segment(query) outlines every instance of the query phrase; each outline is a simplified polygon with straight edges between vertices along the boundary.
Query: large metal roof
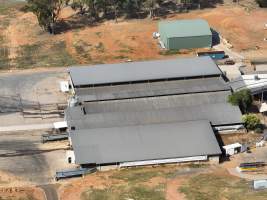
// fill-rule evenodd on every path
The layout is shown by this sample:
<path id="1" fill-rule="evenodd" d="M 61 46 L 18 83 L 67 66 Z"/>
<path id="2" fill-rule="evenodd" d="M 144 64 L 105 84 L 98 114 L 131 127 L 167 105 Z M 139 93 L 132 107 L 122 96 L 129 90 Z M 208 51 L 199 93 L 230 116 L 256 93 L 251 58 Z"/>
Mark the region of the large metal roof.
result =
<path id="1" fill-rule="evenodd" d="M 210 125 L 208 121 L 194 121 L 192 122 L 175 123 L 165 124 L 156 124 L 137 126 L 118 127 L 84 130 L 80 130 L 70 133 L 75 156 L 75 162 L 78 164 L 83 164 L 94 163 L 98 164 L 133 161 L 138 161 L 175 158 L 183 157 L 207 155 L 217 155 L 221 154 L 220 148 Z"/>
<path id="2" fill-rule="evenodd" d="M 228 90 L 232 89 L 225 82 L 221 77 L 213 77 L 211 78 L 207 78 L 180 80 L 165 81 L 159 82 L 141 83 L 120 85 L 110 86 L 105 86 L 82 88 L 76 88 L 75 92 L 79 102 L 91 101 L 114 100 L 133 98 L 148 97 L 169 95 L 180 94 L 187 94 L 205 92 L 207 92 Z"/>
<path id="3" fill-rule="evenodd" d="M 180 37 L 188 37 L 197 36 L 212 35 L 208 22 L 204 20 L 200 19 L 196 19 L 192 20 L 181 20 L 167 21 L 163 21 L 159 22 L 159 30 L 161 34 L 163 32 L 165 36 L 169 38 Z"/>
<path id="4" fill-rule="evenodd" d="M 147 61 L 141 62 L 134 62 L 115 64 L 105 64 L 92 66 L 82 67 L 77 67 L 79 66 L 69 68 L 69 71 L 74 87 L 81 86 L 88 86 L 119 83 L 124 83 L 156 80 L 175 79 L 179 78 L 211 76 L 219 76 L 223 74 L 218 67 L 210 57 L 195 57 L 193 58 L 185 58 L 166 60 Z"/>
<path id="5" fill-rule="evenodd" d="M 136 125 L 145 124 L 160 123 L 179 122 L 195 120 L 208 120 L 215 126 L 221 125 L 240 124 L 242 123 L 240 110 L 237 106 L 233 106 L 227 103 L 227 98 L 231 91 L 225 91 L 221 92 L 201 93 L 194 94 L 179 95 L 145 98 L 122 100 L 118 101 L 96 102 L 85 103 L 85 107 L 80 106 L 66 109 L 66 119 L 68 122 L 68 126 L 74 126 L 78 129 L 89 128 L 95 128 L 119 126 Z M 83 114 L 85 110 L 86 115 Z"/>

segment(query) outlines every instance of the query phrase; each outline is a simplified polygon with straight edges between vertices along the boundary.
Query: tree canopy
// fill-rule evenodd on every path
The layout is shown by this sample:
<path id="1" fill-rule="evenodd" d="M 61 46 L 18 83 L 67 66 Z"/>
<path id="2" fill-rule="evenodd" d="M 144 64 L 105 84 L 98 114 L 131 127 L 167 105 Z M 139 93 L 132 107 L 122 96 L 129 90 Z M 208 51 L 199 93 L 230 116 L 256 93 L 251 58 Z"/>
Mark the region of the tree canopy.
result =
<path id="1" fill-rule="evenodd" d="M 243 113 L 247 113 L 247 112 L 249 108 L 252 104 L 253 100 L 252 96 L 249 90 L 245 89 L 234 93 L 233 94 L 228 96 L 228 102 L 232 104 L 232 105 L 236 105 L 240 107 L 240 108 Z"/>
<path id="2" fill-rule="evenodd" d="M 62 8 L 65 3 L 65 0 L 27 0 L 27 9 L 32 12 L 36 15 L 40 26 L 44 29 L 50 32 L 50 33 L 54 33 L 54 27 L 56 22 L 57 22 L 60 12 Z"/>
<path id="3" fill-rule="evenodd" d="M 116 22 L 118 17 L 123 15 L 127 17 L 133 17 L 146 16 L 146 15 L 152 18 L 158 16 L 160 9 L 165 8 L 163 13 L 167 13 L 171 10 L 175 12 L 177 8 L 177 2 L 179 1 L 173 0 L 120 0 L 27 0 L 27 9 L 35 14 L 41 27 L 50 32 L 53 33 L 61 11 L 64 6 L 70 6 L 80 14 L 97 21 L 101 18 L 113 18 Z M 190 7 L 190 5 L 199 5 L 203 4 L 204 0 L 181 0 L 180 3 L 186 9 Z M 208 2 L 216 4 L 220 0 L 212 0 Z M 169 5 L 165 7 L 165 5 Z"/>
<path id="4" fill-rule="evenodd" d="M 248 130 L 256 130 L 256 129 L 261 127 L 259 127 L 260 125 L 260 119 L 254 114 L 246 114 L 248 115 L 244 115 L 242 118 L 243 122 L 244 122 L 245 126 Z"/>
<path id="5" fill-rule="evenodd" d="M 266 9 L 267 5 L 267 0 L 256 0 L 260 7 L 265 7 Z"/>

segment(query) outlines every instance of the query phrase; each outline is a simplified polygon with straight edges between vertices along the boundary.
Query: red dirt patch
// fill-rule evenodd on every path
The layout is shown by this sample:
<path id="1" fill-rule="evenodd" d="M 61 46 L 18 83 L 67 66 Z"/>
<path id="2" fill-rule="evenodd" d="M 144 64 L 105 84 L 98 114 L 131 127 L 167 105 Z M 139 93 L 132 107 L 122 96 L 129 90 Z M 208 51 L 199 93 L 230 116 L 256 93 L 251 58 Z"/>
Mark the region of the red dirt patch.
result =
<path id="1" fill-rule="evenodd" d="M 152 33 L 157 30 L 157 20 L 144 19 L 140 20 L 125 20 L 121 19 L 116 24 L 113 20 L 94 25 L 86 25 L 68 30 L 63 30 L 61 34 L 53 36 L 43 32 L 39 26 L 36 18 L 33 14 L 18 12 L 12 20 L 6 30 L 6 46 L 11 48 L 9 57 L 13 58 L 17 56 L 16 49 L 22 45 L 31 45 L 36 44 L 40 45 L 49 52 L 49 49 L 57 42 L 62 41 L 66 43 L 66 50 L 79 64 L 98 63 L 107 63 L 122 62 L 128 60 L 137 60 L 158 59 L 172 57 L 159 54 L 160 50 L 156 40 L 152 38 Z M 212 28 L 216 29 L 225 38 L 230 41 L 236 51 L 241 51 L 250 58 L 264 56 L 267 52 L 267 42 L 263 42 L 263 38 L 266 37 L 266 30 L 263 29 L 266 22 L 267 16 L 266 9 L 255 9 L 249 12 L 240 6 L 226 5 L 215 8 L 192 11 L 188 13 L 174 14 L 167 17 L 167 19 L 185 19 L 202 18 L 207 20 Z M 61 14 L 63 20 L 68 23 L 72 23 L 73 26 L 85 22 L 79 21 L 79 17 L 75 16 L 75 12 L 69 8 L 64 8 Z M 180 53 L 172 56 L 191 56 L 195 54 L 194 51 L 187 51 L 184 53 Z"/>
<path id="2" fill-rule="evenodd" d="M 166 195 L 166 200 L 185 200 L 185 196 L 184 194 L 179 192 L 178 189 L 182 184 L 184 181 L 184 179 L 180 177 L 177 177 L 177 178 L 170 180 L 172 181 L 167 182 Z"/>
<path id="3" fill-rule="evenodd" d="M 0 191 L 0 197 L 7 199 L 11 198 L 15 200 L 20 199 L 26 199 L 31 197 L 35 199 L 33 200 L 45 200 L 44 194 L 42 190 L 40 188 L 32 187 L 14 187 L 2 188 L 1 186 Z"/>
<path id="4" fill-rule="evenodd" d="M 80 200 L 80 196 L 82 192 L 91 187 L 101 189 L 105 188 L 108 184 L 111 184 L 106 177 L 109 172 L 104 172 L 100 174 L 102 175 L 100 177 L 99 174 L 101 173 L 97 173 L 93 175 L 90 175 L 86 176 L 82 179 L 72 180 L 70 184 L 66 184 L 61 187 L 58 192 L 60 199 L 65 200 Z"/>

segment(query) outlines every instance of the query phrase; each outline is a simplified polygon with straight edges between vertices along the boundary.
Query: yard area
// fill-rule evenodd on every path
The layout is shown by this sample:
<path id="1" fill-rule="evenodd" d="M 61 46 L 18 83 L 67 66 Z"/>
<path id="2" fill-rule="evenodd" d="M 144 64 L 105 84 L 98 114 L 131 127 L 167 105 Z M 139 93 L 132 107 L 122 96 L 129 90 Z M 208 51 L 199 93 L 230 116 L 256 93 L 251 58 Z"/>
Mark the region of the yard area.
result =
<path id="1" fill-rule="evenodd" d="M 240 200 L 245 198 L 247 200 L 262 200 L 267 198 L 267 191 L 265 190 L 256 191 L 252 189 L 252 182 L 247 181 L 234 177 L 230 176 L 225 173 L 219 174 L 221 173 L 213 173 L 209 174 L 203 174 L 197 175 L 192 177 L 181 186 L 178 191 L 186 194 L 186 199 L 191 200 L 220 200 L 224 199 L 235 200 Z"/>
<path id="2" fill-rule="evenodd" d="M 258 200 L 267 198 L 267 191 L 254 191 L 251 187 L 251 181 L 248 181 L 229 175 L 227 171 L 221 167 L 200 165 L 191 165 L 177 166 L 173 166 L 163 166 L 153 167 L 124 169 L 119 171 L 99 172 L 94 175 L 88 175 L 82 180 L 75 180 L 69 184 L 64 185 L 60 189 L 60 197 L 65 200 L 71 199 L 92 200 L 134 199 L 143 200 L 151 199 L 162 200 L 172 200 L 177 199 L 181 200 L 185 199 L 190 200 L 224 200 L 243 199 L 245 194 L 248 200 L 253 199 Z"/>
<path id="3" fill-rule="evenodd" d="M 8 188 L 0 188 L 0 199 L 3 200 L 45 200 L 44 194 L 43 193 L 41 189 L 36 187 L 10 187 Z"/>
<path id="4" fill-rule="evenodd" d="M 50 35 L 42 30 L 39 26 L 35 16 L 31 13 L 22 12 L 21 9 L 23 3 L 13 0 L 0 8 L 0 61 L 1 69 L 16 68 L 25 69 L 23 68 L 43 67 L 66 66 L 76 64 L 85 64 L 106 63 L 123 62 L 127 60 L 133 60 L 162 59 L 167 57 L 180 56 L 188 56 L 196 54 L 192 50 L 162 53 L 159 48 L 156 40 L 152 39 L 152 33 L 157 30 L 157 26 L 158 20 L 142 19 L 133 19 L 128 20 L 121 18 L 117 24 L 111 20 L 102 22 L 97 24 L 88 24 L 87 20 L 77 16 L 72 9 L 68 8 L 64 9 L 61 15 L 65 29 L 62 29 L 61 33 L 56 35 Z M 267 14 L 266 9 L 259 8 L 248 10 L 241 6 L 225 4 L 216 8 L 191 11 L 187 13 L 173 14 L 165 17 L 168 19 L 182 19 L 201 18 L 206 19 L 213 28 L 220 33 L 232 44 L 234 49 L 240 52 L 249 58 L 256 58 L 266 56 L 267 48 L 267 42 L 263 42 L 263 38 L 266 37 L 266 30 L 263 29 L 267 18 Z"/>

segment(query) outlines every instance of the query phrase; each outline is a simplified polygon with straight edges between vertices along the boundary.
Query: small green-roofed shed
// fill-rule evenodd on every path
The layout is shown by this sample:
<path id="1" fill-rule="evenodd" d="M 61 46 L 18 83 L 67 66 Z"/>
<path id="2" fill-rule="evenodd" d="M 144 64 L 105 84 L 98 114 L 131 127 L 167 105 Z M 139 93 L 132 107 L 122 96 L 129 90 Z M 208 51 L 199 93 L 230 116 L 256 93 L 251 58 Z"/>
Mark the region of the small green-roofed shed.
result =
<path id="1" fill-rule="evenodd" d="M 160 38 L 161 40 L 164 44 L 167 49 L 176 49 L 174 50 L 185 49 L 198 48 L 211 47 L 212 45 L 212 33 L 210 29 L 210 27 L 207 21 L 200 19 L 196 19 L 194 20 L 183 20 L 167 21 L 163 21 L 159 22 L 159 28 Z"/>

